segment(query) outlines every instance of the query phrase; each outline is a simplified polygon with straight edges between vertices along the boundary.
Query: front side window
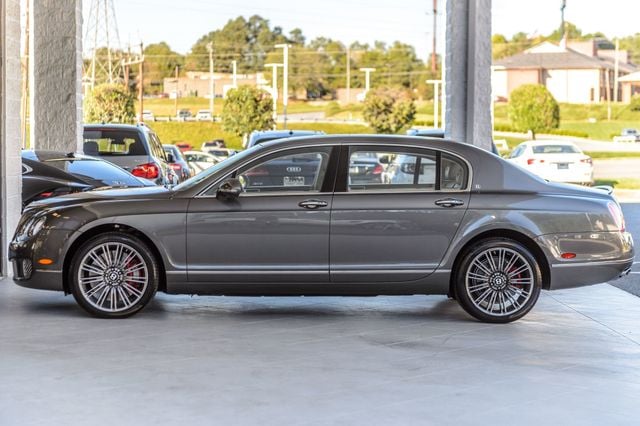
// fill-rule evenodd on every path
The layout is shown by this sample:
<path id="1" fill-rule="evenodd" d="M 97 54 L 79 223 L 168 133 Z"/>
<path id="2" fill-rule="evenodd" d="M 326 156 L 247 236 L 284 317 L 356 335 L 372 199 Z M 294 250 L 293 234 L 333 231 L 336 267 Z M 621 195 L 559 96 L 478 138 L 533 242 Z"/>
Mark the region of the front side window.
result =
<path id="1" fill-rule="evenodd" d="M 261 193 L 306 192 L 320 192 L 324 181 L 329 162 L 332 147 L 314 147 L 310 148 L 294 149 L 270 155 L 258 160 L 244 165 L 227 177 L 236 177 L 242 184 L 244 193 Z M 217 189 L 217 185 L 204 192 L 208 196 L 215 196 Z"/>
<path id="2" fill-rule="evenodd" d="M 319 192 L 323 183 L 329 160 L 331 147 L 323 147 L 303 150 L 289 151 L 272 156 L 265 160 L 238 171 L 236 175 L 243 185 L 245 192 L 265 192 L 302 191 Z"/>

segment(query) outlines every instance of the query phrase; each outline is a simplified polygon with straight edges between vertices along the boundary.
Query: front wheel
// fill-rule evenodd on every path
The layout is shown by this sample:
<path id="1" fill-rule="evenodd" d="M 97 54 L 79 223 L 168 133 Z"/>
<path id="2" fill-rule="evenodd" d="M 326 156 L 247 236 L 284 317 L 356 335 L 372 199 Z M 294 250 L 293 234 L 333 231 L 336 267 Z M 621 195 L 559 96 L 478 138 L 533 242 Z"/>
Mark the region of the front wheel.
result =
<path id="1" fill-rule="evenodd" d="M 122 318 L 130 316 L 141 310 L 153 297 L 158 287 L 159 267 L 153 255 L 144 243 L 132 235 L 118 232 L 111 232 L 96 236 L 83 244 L 75 254 L 70 269 L 70 280 L 72 294 L 79 305 L 92 315 L 103 318 Z"/>
<path id="2" fill-rule="evenodd" d="M 535 258 L 528 249 L 518 242 L 507 239 L 490 239 L 483 241 L 467 250 L 456 272 L 455 285 L 457 299 L 465 311 L 481 321 L 495 323 L 505 323 L 517 320 L 527 314 L 537 302 L 542 286 L 542 276 L 540 268 Z"/>

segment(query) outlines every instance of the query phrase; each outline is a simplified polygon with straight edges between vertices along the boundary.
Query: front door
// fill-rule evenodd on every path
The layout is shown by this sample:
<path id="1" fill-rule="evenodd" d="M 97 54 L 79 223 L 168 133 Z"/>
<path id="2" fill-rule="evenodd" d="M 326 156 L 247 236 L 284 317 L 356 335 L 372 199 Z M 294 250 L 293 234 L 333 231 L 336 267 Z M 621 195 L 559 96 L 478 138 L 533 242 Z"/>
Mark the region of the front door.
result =
<path id="1" fill-rule="evenodd" d="M 243 184 L 243 191 L 237 198 L 230 200 L 220 200 L 216 198 L 217 184 L 191 201 L 187 221 L 187 253 L 189 282 L 329 282 L 328 269 L 330 214 L 335 167 L 329 167 L 333 148 L 329 146 L 314 147 L 288 149 L 245 164 L 228 176 L 238 178 Z"/>
<path id="2" fill-rule="evenodd" d="M 465 162 L 449 154 L 418 148 L 406 148 L 395 146 L 351 146 L 343 156 L 340 167 L 349 168 L 338 175 L 344 177 L 342 184 L 338 181 L 332 209 L 330 255 L 331 280 L 335 282 L 359 281 L 364 282 L 399 282 L 417 280 L 430 274 L 437 268 L 458 228 L 466 210 L 469 199 L 468 182 L 469 171 Z"/>

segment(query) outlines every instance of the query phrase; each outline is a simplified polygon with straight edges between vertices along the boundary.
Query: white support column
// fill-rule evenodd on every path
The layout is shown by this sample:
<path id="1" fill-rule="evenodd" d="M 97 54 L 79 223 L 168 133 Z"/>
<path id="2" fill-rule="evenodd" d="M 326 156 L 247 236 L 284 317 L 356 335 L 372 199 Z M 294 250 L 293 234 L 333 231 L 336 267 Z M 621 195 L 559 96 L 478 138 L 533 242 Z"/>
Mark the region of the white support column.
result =
<path id="1" fill-rule="evenodd" d="M 81 85 L 82 75 L 82 0 L 29 0 L 31 13 L 30 25 L 31 79 L 30 110 L 31 114 L 30 133 L 32 146 L 38 149 L 58 150 L 67 152 L 82 151 L 82 89 Z"/>
<path id="2" fill-rule="evenodd" d="M 446 48 L 444 72 L 446 97 L 445 124 L 445 137 L 471 144 L 490 150 L 492 138 L 491 107 L 491 0 L 446 0 Z"/>
<path id="3" fill-rule="evenodd" d="M 0 0 L 0 153 L 0 231 L 1 235 L 0 258 L 0 275 L 7 276 L 9 272 L 7 262 L 7 249 L 8 243 L 12 237 L 20 216 L 22 204 L 21 197 L 21 177 L 20 134 L 21 125 L 20 110 L 21 88 L 20 51 L 20 0 Z"/>

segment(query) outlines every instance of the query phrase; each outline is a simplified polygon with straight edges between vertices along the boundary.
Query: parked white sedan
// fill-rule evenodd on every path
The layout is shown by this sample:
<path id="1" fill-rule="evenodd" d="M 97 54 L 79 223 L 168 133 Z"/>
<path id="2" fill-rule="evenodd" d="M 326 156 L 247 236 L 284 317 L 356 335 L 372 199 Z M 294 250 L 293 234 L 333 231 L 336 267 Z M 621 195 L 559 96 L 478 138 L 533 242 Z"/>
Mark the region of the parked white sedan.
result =
<path id="1" fill-rule="evenodd" d="M 189 166 L 191 170 L 193 175 L 197 174 L 222 161 L 220 158 L 204 152 L 198 151 L 184 151 L 183 155 Z"/>
<path id="2" fill-rule="evenodd" d="M 508 160 L 549 181 L 590 185 L 593 181 L 593 165 L 591 157 L 586 155 L 574 143 L 563 141 L 545 140 L 543 141 L 526 141 L 517 146 L 511 154 Z"/>

